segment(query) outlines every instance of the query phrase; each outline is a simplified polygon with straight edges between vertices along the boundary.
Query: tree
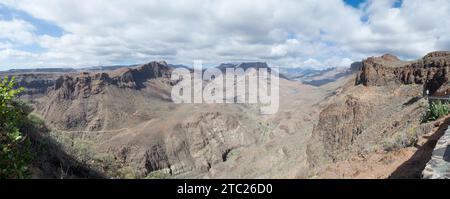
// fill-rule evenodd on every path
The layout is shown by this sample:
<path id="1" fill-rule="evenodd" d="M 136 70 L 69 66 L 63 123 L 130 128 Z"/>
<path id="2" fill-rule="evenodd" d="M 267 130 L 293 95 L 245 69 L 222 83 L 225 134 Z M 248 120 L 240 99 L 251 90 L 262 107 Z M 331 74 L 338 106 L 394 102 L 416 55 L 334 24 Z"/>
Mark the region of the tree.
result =
<path id="1" fill-rule="evenodd" d="M 11 78 L 5 77 L 0 83 L 0 178 L 28 178 L 30 174 L 28 166 L 30 163 L 32 158 L 30 150 L 30 141 L 19 131 L 27 114 L 21 107 L 20 103 L 17 98 L 17 95 L 25 89 L 21 87 L 16 89 L 15 77 Z"/>

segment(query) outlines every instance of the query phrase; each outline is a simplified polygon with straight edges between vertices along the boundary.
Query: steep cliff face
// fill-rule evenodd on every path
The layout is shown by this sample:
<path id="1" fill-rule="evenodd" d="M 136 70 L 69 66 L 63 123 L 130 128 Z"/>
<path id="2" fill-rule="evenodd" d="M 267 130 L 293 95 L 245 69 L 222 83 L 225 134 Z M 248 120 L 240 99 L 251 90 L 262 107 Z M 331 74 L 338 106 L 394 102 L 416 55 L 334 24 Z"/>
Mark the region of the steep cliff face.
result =
<path id="1" fill-rule="evenodd" d="M 392 83 L 397 84 L 423 84 L 431 95 L 445 95 L 448 91 L 450 95 L 449 84 L 450 52 L 442 51 L 434 52 L 428 54 L 421 59 L 414 61 L 401 61 L 397 58 L 391 55 L 384 55 L 381 57 L 371 57 L 363 61 L 361 72 L 356 81 L 356 84 L 362 84 L 366 86 L 385 86 Z"/>
<path id="2" fill-rule="evenodd" d="M 314 130 L 320 138 L 321 142 L 324 142 L 323 149 L 327 154 L 330 157 L 335 160 L 346 151 L 351 149 L 351 146 L 363 130 L 367 121 L 364 120 L 365 116 L 371 112 L 371 106 L 361 101 L 359 98 L 351 96 L 346 96 L 345 101 L 341 104 L 333 104 L 327 107 L 320 113 L 319 118 L 318 126 L 316 126 Z"/>
<path id="3" fill-rule="evenodd" d="M 147 81 L 153 79 L 160 78 L 167 83 L 169 83 L 170 74 L 172 70 L 165 62 L 150 62 L 150 63 L 142 65 L 136 68 L 122 68 L 110 72 L 96 73 L 92 73 L 84 72 L 80 74 L 72 75 L 71 74 L 60 76 L 55 82 L 54 87 L 49 91 L 55 93 L 61 98 L 65 99 L 86 98 L 92 95 L 96 95 L 102 92 L 106 86 L 113 86 L 121 88 L 140 89 L 144 88 Z"/>
<path id="4" fill-rule="evenodd" d="M 418 136 L 430 130 L 430 125 L 420 123 L 421 116 L 426 107 L 426 101 L 420 98 L 424 90 L 428 89 L 432 95 L 445 95 L 450 87 L 448 82 L 449 76 L 448 72 L 450 65 L 450 52 L 433 52 L 416 61 L 402 61 L 392 55 L 384 55 L 380 57 L 371 57 L 361 62 L 362 67 L 355 80 L 355 85 L 349 85 L 341 92 L 325 103 L 321 112 L 319 121 L 315 127 L 308 148 L 308 154 L 311 165 L 316 166 L 328 161 L 334 162 L 345 159 L 353 154 L 365 155 L 378 150 L 390 150 L 394 144 L 399 144 L 395 147 L 405 147 L 411 145 Z M 391 141 L 398 138 L 396 141 Z"/>
<path id="5" fill-rule="evenodd" d="M 415 85 L 405 85 L 397 87 L 367 87 L 361 86 L 349 88 L 329 101 L 325 103 L 325 107 L 320 113 L 318 122 L 313 129 L 313 133 L 308 145 L 308 159 L 312 167 L 315 168 L 327 162 L 335 162 L 347 159 L 349 156 L 356 155 L 365 156 L 376 151 L 390 150 L 393 148 L 410 146 L 418 136 L 430 130 L 430 126 L 426 124 L 424 125 L 420 123 L 421 115 L 426 109 L 426 101 L 416 97 L 421 95 L 421 86 Z"/>
<path id="6" fill-rule="evenodd" d="M 132 113 L 128 114 L 123 114 L 133 111 L 140 110 L 139 106 L 144 104 L 145 98 L 154 99 L 160 101 L 170 99 L 170 73 L 172 69 L 163 62 L 152 62 L 135 68 L 124 68 L 113 71 L 97 73 L 86 72 L 61 75 L 54 81 L 54 85 L 48 88 L 43 97 L 36 99 L 36 112 L 44 117 L 48 123 L 60 129 L 69 130 L 92 130 L 111 129 L 122 126 L 124 121 L 132 124 L 134 120 L 139 121 L 132 117 Z M 136 98 L 144 103 L 135 103 L 131 100 L 136 100 Z M 122 114 L 120 108 L 125 108 Z M 110 114 L 117 114 L 111 118 Z M 143 111 L 147 108 L 141 108 Z"/>
<path id="7" fill-rule="evenodd" d="M 362 66 L 362 62 L 360 61 L 352 63 L 350 67 L 350 71 L 355 72 L 357 72 L 361 70 Z"/>
<path id="8" fill-rule="evenodd" d="M 171 121 L 164 122 L 159 119 L 155 119 L 151 124 L 151 129 L 147 128 L 131 128 L 128 132 L 133 131 L 135 136 L 116 136 L 112 138 L 107 138 L 106 135 L 99 135 L 104 143 L 99 146 L 93 146 L 98 151 L 102 151 L 113 154 L 123 164 L 134 168 L 137 176 L 144 177 L 150 173 L 155 172 L 161 172 L 167 175 L 175 175 L 191 171 L 202 172 L 206 172 L 214 165 L 225 161 L 226 154 L 233 149 L 241 147 L 250 144 L 255 143 L 255 140 L 250 138 L 257 135 L 250 132 L 242 132 L 247 128 L 249 124 L 245 124 L 238 115 L 220 112 L 197 112 L 183 119 L 169 116 Z"/>

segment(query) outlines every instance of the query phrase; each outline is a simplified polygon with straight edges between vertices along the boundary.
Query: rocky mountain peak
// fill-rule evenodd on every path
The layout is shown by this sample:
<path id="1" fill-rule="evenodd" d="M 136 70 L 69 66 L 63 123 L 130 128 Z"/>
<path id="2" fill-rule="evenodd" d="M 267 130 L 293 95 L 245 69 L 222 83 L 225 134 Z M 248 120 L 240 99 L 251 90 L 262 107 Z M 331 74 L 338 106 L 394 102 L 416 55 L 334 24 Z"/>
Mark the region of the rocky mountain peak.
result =
<path id="1" fill-rule="evenodd" d="M 395 61 L 382 61 L 385 60 L 395 60 L 388 56 L 384 58 L 369 58 L 362 61 L 362 69 L 356 81 L 356 84 L 362 84 L 368 86 L 382 86 L 390 84 L 424 84 L 424 89 L 429 90 L 430 94 L 435 95 L 443 95 L 446 93 L 450 93 L 450 80 L 450 51 L 440 51 L 438 52 L 433 52 L 428 54 L 422 59 L 408 62 L 399 60 Z"/>
<path id="2" fill-rule="evenodd" d="M 440 57 L 450 57 L 450 51 L 433 51 L 435 52 L 431 52 L 424 56 L 423 59 L 426 59 Z"/>
<path id="3" fill-rule="evenodd" d="M 382 59 L 388 61 L 400 61 L 400 60 L 397 56 L 390 54 L 385 54 L 381 56 Z"/>
<path id="4" fill-rule="evenodd" d="M 141 65 L 135 68 L 120 68 L 113 71 L 105 72 L 84 72 L 73 74 L 65 74 L 56 79 L 53 89 L 61 98 L 68 99 L 72 99 L 80 97 L 84 97 L 85 98 L 102 92 L 104 87 L 109 85 L 121 88 L 141 89 L 145 87 L 145 82 L 146 82 L 152 79 L 165 79 L 168 83 L 172 69 L 165 61 L 155 61 Z"/>
<path id="5" fill-rule="evenodd" d="M 137 67 L 136 69 L 131 69 L 131 72 L 138 81 L 145 81 L 149 79 L 164 77 L 170 77 L 170 76 L 172 69 L 173 68 L 169 67 L 165 61 L 157 61 L 159 62 L 154 61 Z"/>

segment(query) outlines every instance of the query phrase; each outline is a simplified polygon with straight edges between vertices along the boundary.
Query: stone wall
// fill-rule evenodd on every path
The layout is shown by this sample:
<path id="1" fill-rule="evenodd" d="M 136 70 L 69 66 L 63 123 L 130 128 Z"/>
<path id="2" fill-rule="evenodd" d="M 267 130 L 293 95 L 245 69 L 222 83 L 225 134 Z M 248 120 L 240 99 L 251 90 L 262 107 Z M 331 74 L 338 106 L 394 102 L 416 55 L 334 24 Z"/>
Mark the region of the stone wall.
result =
<path id="1" fill-rule="evenodd" d="M 422 171 L 423 178 L 428 179 L 449 179 L 450 177 L 450 129 L 447 129 L 444 134 L 438 141 L 435 147 L 430 160 L 427 164 L 423 172 Z"/>

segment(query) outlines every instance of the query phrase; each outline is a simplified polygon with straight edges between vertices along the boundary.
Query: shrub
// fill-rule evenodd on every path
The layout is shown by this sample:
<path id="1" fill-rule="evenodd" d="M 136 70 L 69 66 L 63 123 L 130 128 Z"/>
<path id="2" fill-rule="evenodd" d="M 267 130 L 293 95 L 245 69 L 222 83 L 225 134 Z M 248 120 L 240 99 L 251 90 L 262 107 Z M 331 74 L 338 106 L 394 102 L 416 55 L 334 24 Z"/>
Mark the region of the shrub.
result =
<path id="1" fill-rule="evenodd" d="M 422 122 L 424 122 L 433 121 L 438 119 L 449 114 L 450 112 L 449 108 L 447 103 L 443 103 L 440 101 L 436 102 L 433 102 L 429 107 L 425 114 L 423 115 Z"/>
<path id="2" fill-rule="evenodd" d="M 28 167 L 32 158 L 30 148 L 31 142 L 21 134 L 20 129 L 29 110 L 24 108 L 23 104 L 17 101 L 17 95 L 25 89 L 21 88 L 15 88 L 16 84 L 14 78 L 10 79 L 7 77 L 0 81 L 0 178 L 28 178 L 30 174 Z"/>
<path id="3" fill-rule="evenodd" d="M 395 133 L 391 136 L 387 137 L 381 141 L 381 145 L 385 151 L 394 151 L 403 148 L 407 147 L 412 146 L 416 143 L 418 139 L 418 135 L 416 129 L 412 128 L 405 132 L 403 132 L 403 131 Z"/>
<path id="4" fill-rule="evenodd" d="M 157 171 L 153 171 L 147 174 L 148 175 L 144 178 L 147 179 L 166 179 L 170 177 L 170 176 L 171 175 L 166 172 L 162 170 L 155 170 Z"/>

